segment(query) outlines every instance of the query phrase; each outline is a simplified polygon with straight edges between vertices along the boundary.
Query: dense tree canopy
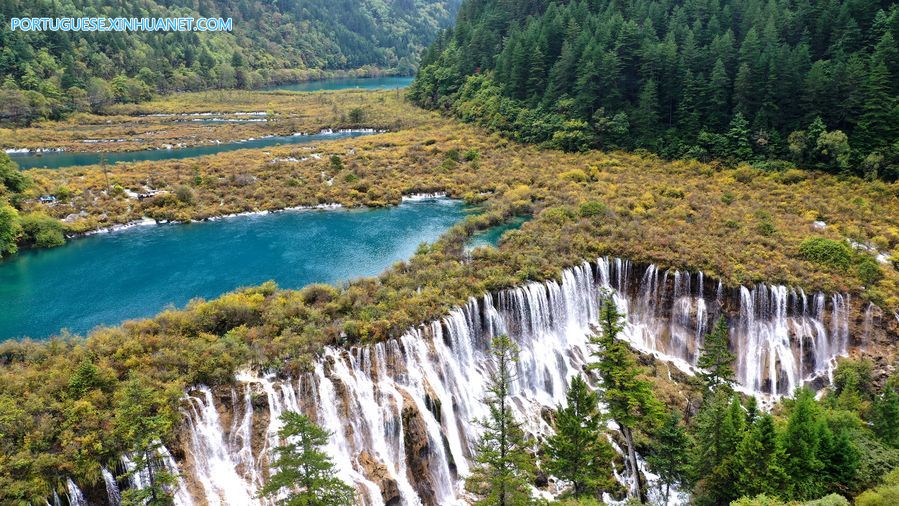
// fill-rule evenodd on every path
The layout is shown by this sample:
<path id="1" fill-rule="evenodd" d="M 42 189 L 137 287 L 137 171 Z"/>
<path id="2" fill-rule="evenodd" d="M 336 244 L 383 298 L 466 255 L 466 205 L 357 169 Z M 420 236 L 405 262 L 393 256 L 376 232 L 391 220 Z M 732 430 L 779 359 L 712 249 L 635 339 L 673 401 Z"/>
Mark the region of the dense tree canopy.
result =
<path id="1" fill-rule="evenodd" d="M 26 122 L 41 117 L 58 117 L 68 111 L 100 110 L 111 102 L 137 102 L 149 98 L 151 93 L 216 88 L 249 88 L 268 83 L 314 77 L 330 71 L 366 69 L 408 73 L 414 71 L 420 51 L 453 19 L 459 0 L 292 0 L 275 2 L 270 0 L 155 0 L 147 1 L 1 0 L 0 22 L 8 27 L 10 17 L 232 17 L 233 32 L 45 32 L 0 30 L 0 121 Z"/>
<path id="2" fill-rule="evenodd" d="M 899 74 L 899 11 L 894 2 L 871 0 L 819 2 L 780 0 L 768 1 L 646 0 L 623 2 L 606 0 L 548 1 L 470 0 L 461 7 L 455 30 L 445 33 L 426 54 L 412 94 L 425 107 L 450 107 L 465 119 L 478 121 L 523 141 L 543 143 L 573 151 L 591 147 L 648 149 L 670 157 L 710 158 L 755 162 L 768 167 L 781 167 L 765 160 L 788 159 L 807 167 L 838 171 L 850 170 L 893 180 L 899 177 L 899 146 L 897 142 Z"/>

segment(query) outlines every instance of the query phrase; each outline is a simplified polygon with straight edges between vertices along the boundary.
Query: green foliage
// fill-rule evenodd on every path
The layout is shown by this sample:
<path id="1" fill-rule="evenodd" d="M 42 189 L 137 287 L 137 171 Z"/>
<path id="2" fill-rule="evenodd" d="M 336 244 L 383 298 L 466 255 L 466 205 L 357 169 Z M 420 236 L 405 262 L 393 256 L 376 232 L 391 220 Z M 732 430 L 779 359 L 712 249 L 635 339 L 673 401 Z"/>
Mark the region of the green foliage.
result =
<path id="1" fill-rule="evenodd" d="M 29 177 L 23 172 L 18 169 L 18 165 L 4 152 L 0 152 L 0 197 L 7 193 L 11 194 L 20 193 L 29 187 L 32 183 Z"/>
<path id="2" fill-rule="evenodd" d="M 848 269 L 852 261 L 852 251 L 848 244 L 844 241 L 840 241 L 819 237 L 805 239 L 800 245 L 799 250 L 801 256 L 807 260 L 812 262 L 830 267 L 842 269 Z"/>
<path id="3" fill-rule="evenodd" d="M 571 496 L 576 497 L 596 497 L 599 492 L 609 489 L 615 482 L 609 464 L 616 454 L 603 433 L 603 417 L 599 410 L 597 394 L 593 392 L 581 376 L 574 376 L 571 381 L 566 397 L 566 405 L 557 407 L 555 426 L 556 433 L 548 439 L 545 445 L 546 458 L 545 469 L 549 472 L 572 485 Z"/>
<path id="4" fill-rule="evenodd" d="M 282 425 L 278 432 L 282 444 L 274 449 L 275 456 L 271 466 L 275 471 L 260 491 L 260 496 L 271 499 L 280 506 L 337 506 L 354 504 L 354 489 L 339 479 L 330 458 L 321 448 L 327 444 L 330 434 L 316 425 L 305 415 L 290 411 L 285 411 L 280 418 Z"/>
<path id="5" fill-rule="evenodd" d="M 779 2 L 726 0 L 701 8 L 658 0 L 631 2 L 557 2 L 538 0 L 512 6 L 501 0 L 470 1 L 461 7 L 454 31 L 440 38 L 426 54 L 409 96 L 426 107 L 451 109 L 466 121 L 475 121 L 518 140 L 573 151 L 598 148 L 648 149 L 670 158 L 720 159 L 729 163 L 790 159 L 806 167 L 836 172 L 855 171 L 893 180 L 899 176 L 899 164 L 891 158 L 899 121 L 896 92 L 899 87 L 896 47 L 898 9 L 888 2 L 868 2 L 862 8 L 847 0 L 816 6 Z M 873 153 L 872 168 L 862 162 Z"/>
<path id="6" fill-rule="evenodd" d="M 25 246 L 43 248 L 60 246 L 65 243 L 64 229 L 62 223 L 58 220 L 42 213 L 37 212 L 24 215 L 21 218 L 22 236 L 21 241 Z"/>
<path id="7" fill-rule="evenodd" d="M 707 395 L 700 410 L 697 414 L 694 431 L 696 443 L 691 454 L 691 474 L 695 484 L 694 497 L 697 504 L 717 504 L 729 502 L 738 498 L 736 487 L 737 478 L 742 471 L 738 466 L 736 459 L 737 450 L 744 436 L 746 421 L 739 398 L 733 395 L 731 390 L 726 388 L 718 388 Z"/>
<path id="8" fill-rule="evenodd" d="M 899 449 L 899 392 L 897 392 L 897 384 L 899 384 L 899 376 L 893 376 L 886 384 L 881 394 L 876 397 L 873 409 L 873 429 L 878 438 L 886 444 Z"/>
<path id="9" fill-rule="evenodd" d="M 690 441 L 685 428 L 681 424 L 681 418 L 676 412 L 672 412 L 666 418 L 664 423 L 659 430 L 654 433 L 652 439 L 652 445 L 646 458 L 649 468 L 658 475 L 665 503 L 667 504 L 671 486 L 680 486 L 687 482 L 689 470 L 689 447 Z"/>
<path id="10" fill-rule="evenodd" d="M 587 368 L 597 371 L 602 382 L 599 396 L 606 408 L 610 418 L 614 420 L 625 437 L 628 457 L 628 466 L 635 478 L 629 494 L 632 498 L 638 494 L 643 498 L 644 492 L 640 483 L 633 436 L 633 431 L 638 428 L 650 432 L 660 424 L 663 411 L 662 405 L 655 396 L 649 381 L 640 377 L 640 371 L 629 345 L 618 337 L 623 329 L 622 316 L 611 297 L 603 299 L 600 315 L 600 328 L 598 334 L 591 338 L 591 343 L 598 347 L 592 354 L 595 359 Z"/>
<path id="11" fill-rule="evenodd" d="M 0 199 L 0 258 L 16 253 L 18 249 L 17 242 L 22 232 L 18 211 L 13 207 L 7 204 L 4 200 Z"/>
<path id="12" fill-rule="evenodd" d="M 603 202 L 597 201 L 587 201 L 580 204 L 579 211 L 580 216 L 585 217 L 605 216 L 609 213 L 609 209 Z"/>
<path id="13" fill-rule="evenodd" d="M 512 411 L 510 389 L 516 376 L 517 346 L 504 334 L 493 339 L 491 351 L 494 366 L 489 374 L 485 402 L 490 412 L 486 419 L 476 420 L 483 431 L 475 446 L 474 465 L 464 487 L 478 499 L 474 504 L 507 506 L 531 504 L 530 486 L 534 468 L 534 460 L 520 423 L 516 420 Z"/>
<path id="14" fill-rule="evenodd" d="M 773 417 L 769 414 L 764 414 L 754 421 L 749 429 L 745 432 L 734 457 L 736 467 L 739 471 L 736 477 L 736 496 L 755 496 L 761 494 L 772 496 L 777 496 L 783 493 L 783 486 L 788 480 L 783 468 L 784 460 L 784 454 L 774 423 Z"/>
<path id="15" fill-rule="evenodd" d="M 735 381 L 733 366 L 736 356 L 730 351 L 729 328 L 726 320 L 723 316 L 718 319 L 712 332 L 705 336 L 700 356 L 696 364 L 701 370 L 698 374 L 704 381 L 708 389 L 714 389 L 720 386 L 731 387 Z"/>

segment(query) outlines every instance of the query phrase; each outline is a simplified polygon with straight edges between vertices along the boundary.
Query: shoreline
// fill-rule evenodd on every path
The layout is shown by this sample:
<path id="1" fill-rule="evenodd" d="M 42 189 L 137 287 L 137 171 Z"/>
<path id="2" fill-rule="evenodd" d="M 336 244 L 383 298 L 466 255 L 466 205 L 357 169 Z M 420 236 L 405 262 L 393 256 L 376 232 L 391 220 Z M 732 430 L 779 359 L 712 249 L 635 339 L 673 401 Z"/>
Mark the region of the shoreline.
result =
<path id="1" fill-rule="evenodd" d="M 349 210 L 366 209 L 377 209 L 397 206 L 403 203 L 421 202 L 430 200 L 453 199 L 445 192 L 435 192 L 431 193 L 413 193 L 402 196 L 399 204 L 390 204 L 383 206 L 346 206 L 336 202 L 311 205 L 294 206 L 270 210 L 248 211 L 211 216 L 203 219 L 184 221 L 158 221 L 145 216 L 138 220 L 134 220 L 123 224 L 116 224 L 84 232 L 66 235 L 66 240 L 74 240 L 97 235 L 102 235 L 121 232 L 137 228 L 152 226 L 194 224 L 214 222 L 235 218 L 279 214 L 289 212 Z M 47 249 L 53 248 L 32 248 L 27 251 Z"/>

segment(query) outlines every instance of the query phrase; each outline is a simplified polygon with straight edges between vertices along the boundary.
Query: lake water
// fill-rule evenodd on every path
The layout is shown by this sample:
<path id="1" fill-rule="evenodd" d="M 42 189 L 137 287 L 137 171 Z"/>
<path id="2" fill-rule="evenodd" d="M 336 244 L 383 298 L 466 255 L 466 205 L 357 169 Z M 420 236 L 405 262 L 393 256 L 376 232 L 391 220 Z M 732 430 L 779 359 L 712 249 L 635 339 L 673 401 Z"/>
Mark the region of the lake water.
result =
<path id="1" fill-rule="evenodd" d="M 291 84 L 277 85 L 266 88 L 266 90 L 282 90 L 306 92 L 317 91 L 332 91 L 346 89 L 363 89 L 370 90 L 393 89 L 404 88 L 410 85 L 414 78 L 406 76 L 392 76 L 388 77 L 358 78 L 345 78 L 318 80 Z"/>
<path id="2" fill-rule="evenodd" d="M 208 155 L 242 149 L 250 149 L 289 144 L 300 144 L 366 135 L 370 132 L 337 132 L 326 134 L 275 136 L 237 142 L 171 149 L 160 149 L 113 153 L 79 152 L 12 153 L 8 156 L 19 165 L 19 169 L 44 168 L 52 169 L 71 166 L 81 166 L 99 164 L 102 157 L 109 164 L 120 162 L 153 161 L 171 159 L 181 159 Z"/>
<path id="3" fill-rule="evenodd" d="M 234 217 L 212 222 L 139 227 L 75 240 L 60 248 L 24 252 L 0 264 L 0 339 L 23 337 L 44 338 L 64 328 L 81 334 L 98 325 L 115 325 L 127 319 L 152 316 L 171 304 L 181 307 L 194 297 L 212 298 L 241 286 L 253 286 L 272 279 L 284 288 L 298 288 L 313 282 L 335 283 L 359 277 L 377 275 L 395 261 L 411 257 L 420 243 L 433 241 L 466 214 L 466 208 L 456 200 L 438 199 L 404 203 L 392 208 L 358 210 L 290 211 L 274 214 Z"/>

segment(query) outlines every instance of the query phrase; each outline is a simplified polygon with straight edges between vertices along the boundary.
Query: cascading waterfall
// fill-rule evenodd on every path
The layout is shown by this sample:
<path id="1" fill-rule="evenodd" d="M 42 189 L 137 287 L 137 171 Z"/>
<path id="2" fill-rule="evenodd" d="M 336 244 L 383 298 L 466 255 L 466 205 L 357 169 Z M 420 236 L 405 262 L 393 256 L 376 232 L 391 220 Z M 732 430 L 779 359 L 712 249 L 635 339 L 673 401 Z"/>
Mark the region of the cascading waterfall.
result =
<path id="1" fill-rule="evenodd" d="M 184 444 L 187 457 L 181 471 L 190 479 L 197 502 L 212 504 L 265 504 L 256 496 L 265 479 L 272 448 L 279 444 L 280 415 L 287 410 L 304 412 L 332 434 L 326 448 L 343 480 L 356 485 L 358 502 L 369 505 L 464 504 L 463 479 L 470 473 L 473 447 L 481 431 L 475 420 L 488 415 L 482 399 L 490 367 L 489 344 L 494 336 L 506 333 L 520 346 L 518 373 L 512 389 L 515 412 L 531 436 L 541 439 L 553 431 L 545 415 L 564 399 L 567 382 L 590 360 L 589 335 L 599 316 L 599 298 L 608 292 L 627 319 L 622 337 L 638 350 L 652 354 L 692 373 L 704 339 L 719 316 L 727 316 L 732 350 L 736 355 L 736 370 L 742 389 L 765 395 L 788 395 L 798 386 L 829 374 L 835 357 L 849 352 L 850 298 L 845 295 L 810 294 L 783 286 L 760 285 L 729 290 L 697 273 L 661 270 L 651 264 L 641 271 L 626 260 L 603 258 L 564 270 L 559 281 L 535 282 L 475 298 L 440 319 L 414 328 L 396 339 L 348 349 L 326 347 L 310 373 L 288 379 L 248 372 L 239 373 L 234 391 L 214 393 L 204 386 L 191 390 L 184 403 L 189 439 Z M 178 488 L 179 504 L 191 504 L 183 482 Z M 624 480 L 632 480 L 633 470 L 615 471 Z M 254 409 L 253 399 L 264 399 L 268 409 Z"/>
<path id="2" fill-rule="evenodd" d="M 66 493 L 68 500 L 69 506 L 87 506 L 87 502 L 82 492 L 77 485 L 73 482 L 71 478 L 66 478 Z"/>
<path id="3" fill-rule="evenodd" d="M 103 478 L 108 501 L 110 506 L 119 506 L 121 502 L 121 495 L 119 487 L 113 474 L 105 466 L 101 468 L 101 473 Z"/>

